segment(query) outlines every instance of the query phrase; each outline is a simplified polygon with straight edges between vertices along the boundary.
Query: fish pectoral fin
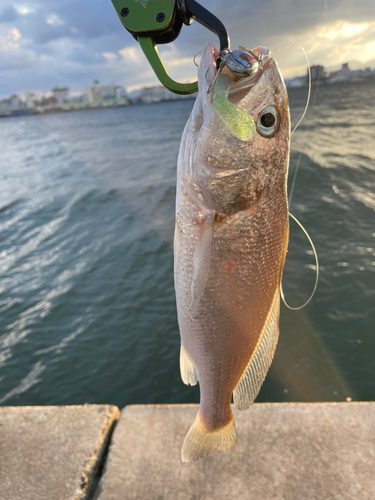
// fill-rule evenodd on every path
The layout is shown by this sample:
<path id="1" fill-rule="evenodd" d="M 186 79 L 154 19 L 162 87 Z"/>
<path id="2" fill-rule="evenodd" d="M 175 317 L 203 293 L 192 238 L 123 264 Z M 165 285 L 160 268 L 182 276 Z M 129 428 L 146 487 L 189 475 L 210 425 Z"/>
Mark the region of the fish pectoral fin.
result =
<path id="1" fill-rule="evenodd" d="M 182 344 L 181 343 L 180 356 L 180 370 L 181 378 L 184 384 L 193 386 L 197 384 L 198 380 L 198 373 L 194 362 Z"/>
<path id="2" fill-rule="evenodd" d="M 191 309 L 195 310 L 199 303 L 204 291 L 209 273 L 211 252 L 214 229 L 214 213 L 208 212 L 204 214 L 205 221 L 196 224 L 195 233 L 196 242 L 193 257 L 193 267 L 191 287 Z"/>
<path id="3" fill-rule="evenodd" d="M 259 392 L 273 359 L 277 344 L 279 333 L 279 325 L 280 297 L 278 287 L 275 295 L 260 337 L 256 347 L 242 376 L 233 393 L 233 400 L 236 407 L 240 410 L 245 410 L 253 403 Z"/>
<path id="4" fill-rule="evenodd" d="M 202 419 L 199 411 L 184 441 L 181 454 L 183 462 L 189 462 L 197 460 L 214 451 L 219 452 L 233 450 L 236 446 L 236 432 L 233 414 L 229 421 L 225 426 L 215 429 L 211 429 L 206 426 Z"/>

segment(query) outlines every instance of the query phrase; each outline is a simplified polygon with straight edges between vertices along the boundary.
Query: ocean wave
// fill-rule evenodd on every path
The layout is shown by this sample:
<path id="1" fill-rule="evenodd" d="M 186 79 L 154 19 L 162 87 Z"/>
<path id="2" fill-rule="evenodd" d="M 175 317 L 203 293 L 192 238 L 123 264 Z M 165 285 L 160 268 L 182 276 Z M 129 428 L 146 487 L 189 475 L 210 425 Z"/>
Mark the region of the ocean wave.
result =
<path id="1" fill-rule="evenodd" d="M 179 342 L 173 283 L 173 241 L 176 163 L 180 138 L 192 104 L 183 102 L 114 110 L 28 118 L 28 126 L 16 133 L 21 122 L 12 121 L 13 130 L 2 143 L 2 157 L 10 160 L 0 162 L 0 170 L 4 175 L 3 189 L 9 198 L 0 209 L 1 250 L 0 333 L 0 357 L 3 401 L 32 404 L 74 404 L 111 401 L 121 406 L 134 402 L 192 402 L 197 389 L 185 389 L 179 380 L 178 361 Z M 321 277 L 315 297 L 303 314 L 291 315 L 282 311 L 281 339 L 291 331 L 296 331 L 295 340 L 304 345 L 308 336 L 320 338 L 328 353 L 356 387 L 357 398 L 370 398 L 372 392 L 364 389 L 364 382 L 371 379 L 372 349 L 362 353 L 358 363 L 351 363 L 352 345 L 339 340 L 361 327 L 361 340 L 370 346 L 373 322 L 375 255 L 373 212 L 375 208 L 374 162 L 371 97 L 374 89 L 366 86 L 366 105 L 351 97 L 354 88 L 345 90 L 345 104 L 335 88 L 320 90 L 306 120 L 293 135 L 289 186 L 298 160 L 300 164 L 291 210 L 304 225 L 314 240 L 321 263 Z M 286 269 L 286 291 L 298 305 L 308 296 L 315 277 L 313 257 L 304 236 L 291 224 L 291 237 Z M 325 365 L 327 358 L 308 350 L 303 355 L 307 362 L 314 357 L 315 368 L 308 369 L 309 379 L 322 386 L 332 387 Z M 285 399 L 284 393 L 268 387 L 261 397 Z M 296 365 L 302 361 L 293 354 L 297 345 L 288 339 L 285 348 Z M 301 114 L 302 97 L 291 111 L 295 117 Z M 348 312 L 345 321 L 335 317 L 335 310 Z M 0 131 L 3 138 L 8 121 Z"/>
<path id="2" fill-rule="evenodd" d="M 37 384 L 42 380 L 38 377 L 42 374 L 46 367 L 39 360 L 33 367 L 29 373 L 20 383 L 20 384 L 11 390 L 0 399 L 0 404 L 2 404 L 9 399 L 17 395 L 19 395 L 27 391 L 32 387 Z"/>
<path id="3" fill-rule="evenodd" d="M 2 214 L 7 211 L 12 209 L 18 205 L 20 202 L 21 204 L 23 200 L 19 199 L 16 199 L 0 207 L 0 214 Z"/>

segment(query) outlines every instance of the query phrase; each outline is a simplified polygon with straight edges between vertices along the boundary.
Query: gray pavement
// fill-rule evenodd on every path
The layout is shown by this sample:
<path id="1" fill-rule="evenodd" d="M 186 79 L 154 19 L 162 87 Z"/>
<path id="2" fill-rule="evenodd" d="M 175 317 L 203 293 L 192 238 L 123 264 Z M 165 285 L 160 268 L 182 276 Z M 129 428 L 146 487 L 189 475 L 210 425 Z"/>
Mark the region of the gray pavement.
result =
<path id="1" fill-rule="evenodd" d="M 235 451 L 228 453 L 212 454 L 194 463 L 181 463 L 180 453 L 183 440 L 195 416 L 197 409 L 196 405 L 170 405 L 130 406 L 125 408 L 113 435 L 109 454 L 101 487 L 100 500 L 229 500 L 375 500 L 375 403 L 297 403 L 285 404 L 273 403 L 269 404 L 255 404 L 246 412 L 234 411 L 238 436 L 238 444 Z"/>
<path id="2" fill-rule="evenodd" d="M 107 449 L 113 427 L 120 414 L 118 407 L 107 405 L 87 405 L 83 406 L 48 407 L 0 407 L 0 500 L 74 500 L 89 499 L 97 485 L 98 477 Z"/>

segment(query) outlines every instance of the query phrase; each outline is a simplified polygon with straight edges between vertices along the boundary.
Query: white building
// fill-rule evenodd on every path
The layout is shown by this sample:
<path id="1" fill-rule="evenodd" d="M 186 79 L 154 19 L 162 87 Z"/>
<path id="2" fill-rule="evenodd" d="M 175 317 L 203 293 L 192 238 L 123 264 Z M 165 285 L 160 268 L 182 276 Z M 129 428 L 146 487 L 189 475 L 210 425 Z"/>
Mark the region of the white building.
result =
<path id="1" fill-rule="evenodd" d="M 104 99 L 108 99 L 110 98 L 115 99 L 116 97 L 116 86 L 112 83 L 113 84 L 102 86 L 101 85 L 102 97 Z"/>
<path id="2" fill-rule="evenodd" d="M 58 104 L 62 105 L 64 102 L 69 100 L 69 88 L 65 87 L 59 88 L 60 87 L 56 87 L 52 90 L 54 97 L 55 97 Z"/>
<path id="3" fill-rule="evenodd" d="M 90 102 L 98 101 L 102 99 L 102 95 L 101 88 L 99 85 L 92 85 L 94 86 L 87 87 L 86 90 L 87 100 Z"/>
<path id="4" fill-rule="evenodd" d="M 26 106 L 29 108 L 34 108 L 37 104 L 37 102 L 39 98 L 35 93 L 28 91 L 26 91 L 25 94 L 25 98 Z"/>
<path id="5" fill-rule="evenodd" d="M 116 99 L 116 88 L 115 84 L 105 85 L 102 86 L 97 83 L 91 86 L 86 88 L 86 92 L 87 98 L 89 102 L 99 101 L 107 99 Z"/>
<path id="6" fill-rule="evenodd" d="M 343 63 L 341 69 L 337 71 L 331 73 L 329 77 L 329 83 L 340 83 L 345 82 L 350 80 L 353 75 L 351 74 L 353 73 L 350 69 L 348 63 Z"/>
<path id="7" fill-rule="evenodd" d="M 8 98 L 9 99 L 4 99 L 0 100 L 0 109 L 5 110 L 15 110 L 20 109 L 24 107 L 23 101 L 15 94 Z"/>
<path id="8" fill-rule="evenodd" d="M 116 86 L 116 99 L 119 100 L 127 100 L 127 98 L 126 89 L 120 86 Z"/>
<path id="9" fill-rule="evenodd" d="M 145 87 L 140 90 L 140 97 L 146 104 L 155 102 L 159 102 L 163 100 L 167 100 L 172 99 L 177 97 L 168 90 L 168 89 L 163 86 L 154 86 L 150 87 Z"/>

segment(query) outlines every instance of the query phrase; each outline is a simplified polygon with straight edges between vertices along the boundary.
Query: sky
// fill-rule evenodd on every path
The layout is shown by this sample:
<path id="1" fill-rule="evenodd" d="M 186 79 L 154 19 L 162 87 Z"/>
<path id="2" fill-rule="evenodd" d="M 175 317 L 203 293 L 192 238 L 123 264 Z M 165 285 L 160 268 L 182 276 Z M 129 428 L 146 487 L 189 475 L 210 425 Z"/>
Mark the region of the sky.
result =
<path id="1" fill-rule="evenodd" d="M 0 99 L 15 93 L 22 96 L 25 91 L 33 91 L 42 95 L 56 86 L 68 86 L 73 94 L 83 92 L 96 78 L 102 84 L 116 83 L 125 87 L 129 91 L 145 85 L 154 85 L 158 82 L 136 41 L 123 27 L 110 0 L 25 0 L 18 3 L 0 0 Z M 336 68 L 344 62 L 350 62 L 353 66 L 375 68 L 375 0 L 250 0 L 201 0 L 201 4 L 214 13 L 225 24 L 230 36 L 232 49 L 240 45 L 250 48 L 263 45 L 275 51 L 292 44 L 304 46 L 311 64 L 321 64 L 330 69 Z M 178 39 L 171 44 L 157 47 L 171 76 L 182 82 L 195 80 L 196 68 L 193 63 L 193 56 L 202 50 L 207 43 L 219 44 L 216 36 L 194 21 L 190 27 L 184 27 Z M 285 78 L 306 74 L 306 63 L 303 53 L 298 48 L 292 47 L 275 56 Z"/>

